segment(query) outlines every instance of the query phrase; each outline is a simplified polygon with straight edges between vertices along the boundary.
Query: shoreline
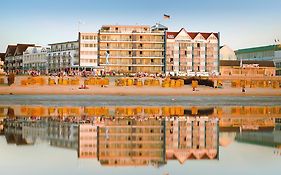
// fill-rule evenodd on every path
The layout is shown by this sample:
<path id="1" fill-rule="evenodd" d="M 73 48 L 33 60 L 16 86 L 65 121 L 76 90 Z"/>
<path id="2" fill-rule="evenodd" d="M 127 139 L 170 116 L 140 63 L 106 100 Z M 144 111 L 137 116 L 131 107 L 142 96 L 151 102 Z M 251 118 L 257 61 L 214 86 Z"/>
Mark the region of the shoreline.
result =
<path id="1" fill-rule="evenodd" d="M 123 96 L 277 96 L 281 96 L 281 89 L 257 88 L 247 88 L 245 93 L 241 92 L 241 88 L 228 88 L 216 89 L 208 87 L 203 86 L 199 86 L 196 91 L 192 91 L 192 87 L 188 85 L 178 88 L 149 87 L 131 87 L 133 86 L 125 87 L 118 87 L 110 85 L 107 87 L 92 86 L 88 86 L 90 89 L 79 89 L 77 85 L 67 85 L 69 86 L 59 85 L 52 86 L 46 85 L 41 86 L 37 85 L 33 86 L 27 86 L 14 85 L 10 86 L 0 86 L 0 95 L 94 95 Z"/>

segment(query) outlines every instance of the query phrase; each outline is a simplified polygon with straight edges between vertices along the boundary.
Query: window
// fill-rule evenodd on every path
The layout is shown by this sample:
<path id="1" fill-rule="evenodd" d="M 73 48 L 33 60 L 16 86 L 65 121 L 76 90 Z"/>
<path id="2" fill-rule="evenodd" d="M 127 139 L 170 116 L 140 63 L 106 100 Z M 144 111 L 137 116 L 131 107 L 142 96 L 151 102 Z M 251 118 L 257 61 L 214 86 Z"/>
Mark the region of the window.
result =
<path id="1" fill-rule="evenodd" d="M 131 55 L 131 51 L 127 52 L 130 54 L 128 55 Z"/>
<path id="2" fill-rule="evenodd" d="M 197 43 L 197 47 L 200 47 L 200 43 Z"/>
<path id="3" fill-rule="evenodd" d="M 140 51 L 140 55 L 142 55 L 142 51 Z"/>
<path id="4" fill-rule="evenodd" d="M 170 62 L 173 62 L 173 58 L 170 58 Z"/>
<path id="5" fill-rule="evenodd" d="M 151 63 L 154 63 L 154 59 L 151 59 Z"/>
<path id="6" fill-rule="evenodd" d="M 187 55 L 187 51 L 185 51 L 185 55 Z"/>
<path id="7" fill-rule="evenodd" d="M 140 36 L 140 39 L 142 39 L 142 36 Z"/>
<path id="8" fill-rule="evenodd" d="M 116 27 L 115 29 L 117 32 L 118 28 L 118 27 Z"/>

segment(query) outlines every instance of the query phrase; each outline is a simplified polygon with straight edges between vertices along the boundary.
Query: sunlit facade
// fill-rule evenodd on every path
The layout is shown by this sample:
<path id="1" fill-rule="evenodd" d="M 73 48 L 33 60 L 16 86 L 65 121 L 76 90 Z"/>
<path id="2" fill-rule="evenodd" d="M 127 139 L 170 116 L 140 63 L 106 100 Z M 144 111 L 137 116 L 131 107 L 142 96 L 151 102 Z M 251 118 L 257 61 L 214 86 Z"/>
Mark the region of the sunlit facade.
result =
<path id="1" fill-rule="evenodd" d="M 145 72 L 150 73 L 159 73 L 164 72 L 165 44 L 165 32 L 166 28 L 161 28 L 146 26 L 138 25 L 134 26 L 108 25 L 103 25 L 99 31 L 99 64 L 105 68 L 105 71 L 113 71 L 127 73 Z"/>
<path id="2" fill-rule="evenodd" d="M 79 32 L 79 40 L 78 38 L 79 44 L 79 67 L 84 68 L 89 68 L 93 69 L 98 68 L 98 33 L 83 33 Z"/>
<path id="3" fill-rule="evenodd" d="M 166 69 L 167 73 L 175 73 L 175 74 L 191 72 L 200 74 L 201 73 L 208 73 L 209 75 L 215 73 L 217 74 L 219 71 L 218 63 L 219 59 L 219 43 L 220 39 L 219 33 L 192 32 L 187 31 L 183 28 L 178 32 L 167 32 L 166 61 Z"/>

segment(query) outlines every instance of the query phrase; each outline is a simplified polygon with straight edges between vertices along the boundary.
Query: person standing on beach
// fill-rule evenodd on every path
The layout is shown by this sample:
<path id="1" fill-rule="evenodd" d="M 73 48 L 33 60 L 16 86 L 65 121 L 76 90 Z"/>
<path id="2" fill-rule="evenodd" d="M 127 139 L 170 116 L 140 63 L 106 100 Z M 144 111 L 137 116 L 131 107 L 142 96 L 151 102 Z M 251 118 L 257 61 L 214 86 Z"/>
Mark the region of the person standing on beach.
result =
<path id="1" fill-rule="evenodd" d="M 245 86 L 242 87 L 242 92 L 245 93 L 246 91 L 245 90 Z"/>

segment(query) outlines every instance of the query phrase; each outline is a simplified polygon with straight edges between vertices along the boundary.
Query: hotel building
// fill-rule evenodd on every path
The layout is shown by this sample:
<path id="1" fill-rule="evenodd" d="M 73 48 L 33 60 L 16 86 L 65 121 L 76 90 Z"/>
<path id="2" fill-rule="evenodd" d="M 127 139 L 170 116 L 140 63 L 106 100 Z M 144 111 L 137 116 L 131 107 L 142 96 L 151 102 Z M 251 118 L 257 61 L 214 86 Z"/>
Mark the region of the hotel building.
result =
<path id="1" fill-rule="evenodd" d="M 98 33 L 80 33 L 79 31 L 79 40 L 78 38 L 79 44 L 79 66 L 83 68 L 89 68 L 94 69 L 98 68 Z"/>
<path id="2" fill-rule="evenodd" d="M 276 67 L 276 75 L 281 75 L 281 44 L 277 44 L 275 45 L 270 45 L 266 46 L 256 47 L 249 48 L 236 50 L 235 53 L 239 61 L 240 60 L 250 60 L 255 61 L 253 60 L 260 61 L 274 61 L 274 63 Z"/>
<path id="3" fill-rule="evenodd" d="M 49 73 L 53 72 L 62 71 L 66 71 L 72 69 L 78 68 L 79 64 L 78 49 L 79 51 L 78 41 L 69 41 L 67 42 L 57 43 L 49 44 L 51 47 L 51 49 L 49 53 L 48 54 L 48 60 L 47 58 L 48 64 L 48 71 Z"/>
<path id="4" fill-rule="evenodd" d="M 219 71 L 219 44 L 220 42 L 219 33 L 214 33 L 192 32 L 188 32 L 183 28 L 178 32 L 167 32 L 166 39 L 167 37 L 166 56 L 166 72 L 175 74 L 191 72 L 196 73 L 200 76 L 200 73 L 217 74 Z"/>
<path id="5" fill-rule="evenodd" d="M 42 73 L 46 73 L 47 69 L 47 59 L 49 48 L 43 47 L 31 46 L 26 49 L 26 50 L 23 54 L 23 68 L 24 72 L 28 71 L 29 70 L 36 70 L 41 72 Z"/>
<path id="6" fill-rule="evenodd" d="M 157 25 L 151 27 L 144 25 L 129 26 L 117 25 L 103 25 L 99 31 L 99 65 L 104 67 L 106 71 L 113 71 L 125 73 L 147 72 L 148 73 L 160 73 L 165 71 L 165 66 L 164 62 L 165 58 L 165 32 L 167 29 L 166 27 L 159 24 L 155 24 Z"/>

